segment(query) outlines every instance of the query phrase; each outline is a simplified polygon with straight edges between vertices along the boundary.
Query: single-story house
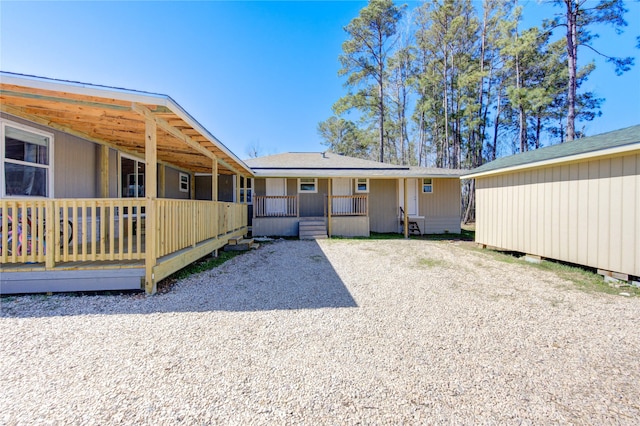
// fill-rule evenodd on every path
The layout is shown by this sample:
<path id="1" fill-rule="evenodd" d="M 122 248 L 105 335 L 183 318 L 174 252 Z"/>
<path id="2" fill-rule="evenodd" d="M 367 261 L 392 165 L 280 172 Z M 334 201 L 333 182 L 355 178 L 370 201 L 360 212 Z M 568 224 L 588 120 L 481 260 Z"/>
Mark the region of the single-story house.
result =
<path id="1" fill-rule="evenodd" d="M 640 124 L 627 128 L 498 159 L 473 170 L 461 177 L 475 179 L 476 197 L 476 242 L 486 246 L 520 252 L 541 258 L 549 258 L 599 269 L 602 274 L 626 280 L 640 277 Z"/>
<path id="2" fill-rule="evenodd" d="M 0 293 L 132 289 L 144 288 L 147 293 L 154 293 L 158 281 L 197 259 L 227 244 L 229 239 L 243 236 L 248 232 L 247 186 L 253 176 L 252 170 L 173 100 L 165 95 L 0 72 L 0 283 Z"/>
<path id="3" fill-rule="evenodd" d="M 388 164 L 344 156 L 329 152 L 279 154 L 244 160 L 254 173 L 252 231 L 254 236 L 347 236 L 368 236 L 370 232 L 383 233 L 425 234 L 434 233 L 460 233 L 461 185 L 459 177 L 465 171 L 448 169 L 413 167 Z"/>

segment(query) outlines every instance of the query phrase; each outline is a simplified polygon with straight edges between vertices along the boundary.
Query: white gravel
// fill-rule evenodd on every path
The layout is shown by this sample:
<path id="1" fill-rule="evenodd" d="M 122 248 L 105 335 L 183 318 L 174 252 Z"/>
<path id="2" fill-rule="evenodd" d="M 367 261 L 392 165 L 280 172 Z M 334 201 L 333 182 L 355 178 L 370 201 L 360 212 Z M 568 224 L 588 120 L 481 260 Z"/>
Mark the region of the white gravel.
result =
<path id="1" fill-rule="evenodd" d="M 493 256 L 456 243 L 408 240 L 277 241 L 231 260 L 219 268 L 181 281 L 169 293 L 152 296 L 33 296 L 2 298 L 0 321 L 0 424 L 417 424 L 548 424 L 638 424 L 640 419 L 640 298 L 583 292 L 554 274 L 528 265 L 500 262 Z"/>

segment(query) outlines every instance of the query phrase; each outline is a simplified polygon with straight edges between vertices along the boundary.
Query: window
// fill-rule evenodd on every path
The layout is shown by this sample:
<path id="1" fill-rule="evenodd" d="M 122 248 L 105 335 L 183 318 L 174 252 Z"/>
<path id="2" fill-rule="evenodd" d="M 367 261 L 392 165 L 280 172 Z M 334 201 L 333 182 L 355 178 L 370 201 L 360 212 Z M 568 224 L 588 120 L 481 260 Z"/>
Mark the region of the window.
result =
<path id="1" fill-rule="evenodd" d="M 145 163 L 137 159 L 123 155 L 120 156 L 120 165 L 121 197 L 125 198 L 132 197 L 136 198 L 145 196 L 144 183 L 145 185 Z"/>
<path id="2" fill-rule="evenodd" d="M 432 193 L 433 191 L 433 185 L 432 178 L 424 178 L 422 184 L 422 192 L 425 193 Z"/>
<path id="3" fill-rule="evenodd" d="M 180 192 L 189 192 L 189 181 L 190 183 L 189 174 L 179 172 L 179 188 Z"/>
<path id="4" fill-rule="evenodd" d="M 241 195 L 241 201 L 245 202 L 247 204 L 252 204 L 252 179 L 247 179 L 246 182 L 246 196 L 245 193 L 245 188 L 240 187 L 242 188 L 240 189 Z"/>
<path id="5" fill-rule="evenodd" d="M 3 177 L 2 196 L 17 196 L 48 197 L 52 196 L 53 180 L 51 155 L 54 135 L 13 123 L 2 122 L 0 154 L 2 158 L 0 169 Z"/>
<path id="6" fill-rule="evenodd" d="M 301 193 L 317 193 L 317 179 L 315 178 L 301 178 L 299 179 L 298 180 L 298 192 Z"/>
<path id="7" fill-rule="evenodd" d="M 369 191 L 369 179 L 367 178 L 359 178 L 357 179 L 356 180 L 356 188 L 355 192 L 358 193 L 368 193 Z"/>

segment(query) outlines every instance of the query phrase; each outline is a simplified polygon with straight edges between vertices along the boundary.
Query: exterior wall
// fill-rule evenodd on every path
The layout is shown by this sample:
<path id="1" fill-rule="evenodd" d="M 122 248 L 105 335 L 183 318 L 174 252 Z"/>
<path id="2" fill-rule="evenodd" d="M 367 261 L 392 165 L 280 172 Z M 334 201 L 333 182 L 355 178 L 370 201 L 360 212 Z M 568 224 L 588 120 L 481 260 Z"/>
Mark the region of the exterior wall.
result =
<path id="1" fill-rule="evenodd" d="M 369 201 L 370 231 L 380 233 L 396 233 L 399 229 L 398 183 L 396 179 L 370 179 L 369 184 Z"/>
<path id="2" fill-rule="evenodd" d="M 45 126 L 33 123 L 23 119 L 2 113 L 1 118 L 53 134 L 54 139 L 53 160 L 54 186 L 54 198 L 94 198 L 99 196 L 99 171 L 97 164 L 99 157 L 99 146 L 94 143 Z"/>
<path id="3" fill-rule="evenodd" d="M 298 236 L 299 228 L 299 217 L 270 217 L 268 218 L 253 218 L 252 227 L 252 235 L 257 237 L 260 236 Z"/>
<path id="4" fill-rule="evenodd" d="M 331 224 L 332 236 L 355 237 L 367 237 L 370 235 L 369 228 L 370 230 L 369 218 L 365 216 L 350 216 L 348 217 L 332 217 Z"/>
<path id="5" fill-rule="evenodd" d="M 195 176 L 195 198 L 198 200 L 211 200 L 212 188 L 212 179 L 210 175 Z M 218 201 L 232 202 L 233 198 L 233 179 L 231 175 L 218 175 Z M 185 194 L 189 193 L 182 193 Z"/>
<path id="6" fill-rule="evenodd" d="M 317 193 L 297 193 L 297 179 L 289 179 L 288 185 L 290 185 L 292 181 L 294 185 L 294 191 L 288 193 L 293 194 L 297 194 L 299 197 L 299 213 L 301 217 L 313 217 L 324 216 L 324 207 L 325 199 L 328 193 L 328 179 L 318 179 L 317 188 L 318 189 Z"/>
<path id="7" fill-rule="evenodd" d="M 640 276 L 640 151 L 621 156 L 597 159 L 480 178 L 476 178 L 476 241 L 483 244 L 611 271 Z"/>
<path id="8" fill-rule="evenodd" d="M 191 191 L 187 192 L 181 192 L 179 189 L 179 175 L 181 172 L 166 165 L 165 170 L 165 198 L 180 199 L 189 199 Z M 211 179 L 209 176 L 209 188 L 211 188 Z"/>
<path id="9" fill-rule="evenodd" d="M 419 225 L 422 233 L 430 234 L 437 233 L 461 233 L 461 181 L 457 178 L 435 178 L 433 181 L 433 193 L 423 193 L 421 181 L 419 180 L 418 196 L 419 208 L 419 215 L 424 217 L 424 223 Z"/>

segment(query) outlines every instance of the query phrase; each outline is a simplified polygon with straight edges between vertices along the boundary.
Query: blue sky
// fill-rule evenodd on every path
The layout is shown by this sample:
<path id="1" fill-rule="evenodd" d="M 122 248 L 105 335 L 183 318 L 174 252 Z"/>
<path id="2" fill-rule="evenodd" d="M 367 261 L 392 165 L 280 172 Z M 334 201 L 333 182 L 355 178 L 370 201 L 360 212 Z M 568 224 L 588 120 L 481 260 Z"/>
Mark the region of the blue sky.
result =
<path id="1" fill-rule="evenodd" d="M 258 146 L 262 154 L 292 151 L 320 151 L 325 149 L 316 131 L 317 123 L 331 116 L 331 105 L 346 92 L 338 75 L 339 63 L 338 59 L 345 36 L 343 29 L 366 3 L 345 1 L 289 2 L 14 2 L 0 0 L 0 70 L 168 94 L 242 159 L 246 158 L 249 146 Z M 622 77 L 616 77 L 610 65 L 598 62 L 598 67 L 584 88 L 604 97 L 603 116 L 586 125 L 586 134 L 595 134 L 640 123 L 640 63 Z M 594 29 L 602 35 L 596 42 L 598 48 L 617 56 L 639 56 L 634 37 L 640 34 L 640 2 L 629 2 L 626 18 L 629 24 L 621 37 L 605 27 Z M 526 2 L 525 20 L 531 25 L 539 23 L 543 16 L 560 10 L 531 1 Z M 582 50 L 582 58 L 588 59 L 587 51 Z M 408 1 L 410 9 L 419 3 Z"/>

